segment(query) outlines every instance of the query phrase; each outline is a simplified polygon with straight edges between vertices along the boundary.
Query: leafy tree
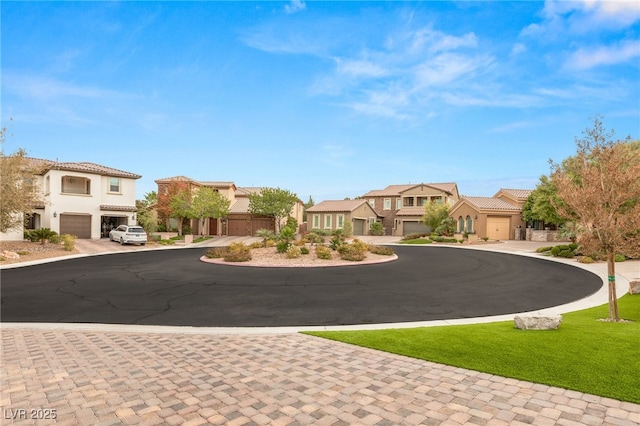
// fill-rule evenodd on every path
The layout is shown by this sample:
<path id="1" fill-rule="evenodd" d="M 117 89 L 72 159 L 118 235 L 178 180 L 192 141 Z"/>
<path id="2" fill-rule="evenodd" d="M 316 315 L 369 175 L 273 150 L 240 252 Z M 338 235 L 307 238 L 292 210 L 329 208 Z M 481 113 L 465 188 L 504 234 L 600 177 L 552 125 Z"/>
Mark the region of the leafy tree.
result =
<path id="1" fill-rule="evenodd" d="M 282 220 L 290 215 L 292 209 L 298 200 L 298 196 L 290 191 L 278 188 L 263 188 L 260 193 L 249 194 L 249 213 L 274 217 L 278 234 L 280 233 Z"/>
<path id="2" fill-rule="evenodd" d="M 163 187 L 159 187 L 159 192 L 157 195 L 158 199 L 157 200 L 156 208 L 160 220 L 164 222 L 168 230 L 169 220 L 173 216 L 171 206 L 172 201 L 176 195 L 182 191 L 190 191 L 190 186 L 188 182 L 176 180 Z M 181 228 L 181 223 L 179 227 Z M 178 231 L 181 232 L 181 229 Z"/>
<path id="3" fill-rule="evenodd" d="M 548 176 L 545 175 L 540 177 L 540 181 L 537 186 L 532 192 L 525 203 L 523 207 L 522 215 L 525 222 L 541 221 L 552 224 L 561 225 L 565 223 L 568 218 L 560 215 L 555 206 L 563 203 L 557 196 L 557 187 Z"/>
<path id="4" fill-rule="evenodd" d="M 0 232 L 5 232 L 21 228 L 24 224 L 24 214 L 30 212 L 41 199 L 39 188 L 34 183 L 35 177 L 43 171 L 26 157 L 26 152 L 22 148 L 8 156 L 0 149 L 0 191 L 1 195 L 0 204 Z M 6 127 L 0 130 L 0 148 L 5 143 Z"/>
<path id="5" fill-rule="evenodd" d="M 442 222 L 449 218 L 449 209 L 447 205 L 443 203 L 433 202 L 435 201 L 430 201 L 425 204 L 424 211 L 425 211 L 421 222 L 428 226 L 434 231 L 442 224 Z"/>
<path id="6" fill-rule="evenodd" d="M 170 217 L 177 219 L 178 223 L 178 234 L 182 235 L 183 226 L 184 220 L 191 217 L 192 199 L 192 193 L 188 190 L 180 190 L 170 199 L 169 204 Z"/>
<path id="7" fill-rule="evenodd" d="M 205 225 L 206 219 L 211 218 L 218 219 L 226 216 L 229 214 L 230 200 L 228 199 L 213 188 L 203 187 L 198 190 L 193 198 L 189 215 L 190 218 L 197 219 L 200 221 L 200 229 L 202 234 Z"/>
<path id="8" fill-rule="evenodd" d="M 304 203 L 303 222 L 306 222 L 307 220 L 307 212 L 306 210 L 314 206 L 315 204 L 311 196 L 309 196 L 309 200 L 305 203 Z"/>
<path id="9" fill-rule="evenodd" d="M 614 131 L 606 132 L 600 117 L 594 117 L 593 127 L 585 129 L 582 138 L 576 138 L 577 152 L 569 166 L 552 163 L 552 182 L 557 188 L 559 197 L 563 203 L 555 205 L 559 213 L 568 217 L 573 217 L 576 223 L 577 240 L 583 252 L 605 254 L 608 265 L 609 321 L 619 321 L 615 276 L 615 254 L 620 253 L 635 257 L 640 256 L 640 141 L 632 142 L 630 138 L 623 140 L 614 140 Z"/>
<path id="10" fill-rule="evenodd" d="M 136 205 L 137 223 L 143 227 L 148 234 L 156 232 L 158 228 L 158 213 L 154 208 L 158 202 L 158 197 L 156 191 L 152 191 L 145 194 L 145 198 L 142 200 L 136 200 Z"/>

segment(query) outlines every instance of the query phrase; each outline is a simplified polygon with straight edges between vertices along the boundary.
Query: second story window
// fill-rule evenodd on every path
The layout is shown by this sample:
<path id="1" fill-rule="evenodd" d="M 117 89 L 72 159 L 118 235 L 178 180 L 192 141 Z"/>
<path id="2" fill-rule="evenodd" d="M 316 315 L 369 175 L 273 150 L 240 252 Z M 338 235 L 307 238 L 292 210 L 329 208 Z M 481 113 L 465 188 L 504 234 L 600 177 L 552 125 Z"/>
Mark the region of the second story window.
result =
<path id="1" fill-rule="evenodd" d="M 407 197 L 403 198 L 403 206 L 406 207 L 413 207 L 414 205 L 414 198 L 412 197 Z"/>
<path id="2" fill-rule="evenodd" d="M 119 193 L 121 192 L 120 179 L 118 178 L 110 177 L 109 180 L 109 192 L 115 193 Z"/>
<path id="3" fill-rule="evenodd" d="M 63 176 L 61 181 L 62 187 L 62 193 L 67 194 L 72 194 L 91 195 L 91 190 L 90 185 L 91 181 L 88 179 L 83 177 L 67 176 Z"/>
<path id="4" fill-rule="evenodd" d="M 384 210 L 390 210 L 391 208 L 391 199 L 389 198 L 385 198 L 384 201 Z"/>

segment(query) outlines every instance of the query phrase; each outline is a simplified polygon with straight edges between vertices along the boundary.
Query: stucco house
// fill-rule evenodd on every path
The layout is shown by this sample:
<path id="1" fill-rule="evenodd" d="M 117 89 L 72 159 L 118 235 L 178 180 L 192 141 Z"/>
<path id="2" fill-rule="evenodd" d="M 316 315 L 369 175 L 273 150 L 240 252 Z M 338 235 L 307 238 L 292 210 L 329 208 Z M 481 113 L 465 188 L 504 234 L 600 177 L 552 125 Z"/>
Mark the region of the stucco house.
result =
<path id="1" fill-rule="evenodd" d="M 356 236 L 369 235 L 370 224 L 379 220 L 379 216 L 367 200 L 361 199 L 354 200 L 332 200 L 324 201 L 307 209 L 307 227 L 309 230 L 318 229 L 327 231 L 331 231 L 344 228 L 345 223 L 351 223 L 352 227 L 352 234 Z"/>
<path id="2" fill-rule="evenodd" d="M 260 229 L 276 230 L 274 218 L 266 216 L 256 215 L 249 212 L 249 194 L 260 193 L 261 187 L 237 187 L 234 182 L 226 181 L 198 181 L 184 176 L 168 177 L 154 181 L 158 186 L 158 197 L 166 196 L 171 184 L 178 184 L 182 187 L 194 191 L 201 187 L 209 187 L 225 196 L 230 202 L 230 212 L 228 216 L 223 218 L 209 218 L 205 223 L 204 229 L 199 229 L 199 220 L 191 220 L 191 227 L 194 234 L 236 236 L 253 236 Z M 290 212 L 290 216 L 294 218 L 301 224 L 303 220 L 304 204 L 299 199 Z"/>
<path id="3" fill-rule="evenodd" d="M 474 238 L 481 238 L 486 237 L 492 240 L 519 240 L 525 238 L 525 224 L 522 218 L 522 208 L 532 190 L 516 189 L 501 189 L 492 197 L 480 197 L 464 196 L 451 207 L 449 215 L 456 221 L 456 233 L 468 233 Z"/>
<path id="4" fill-rule="evenodd" d="M 98 239 L 105 235 L 111 227 L 116 227 L 122 224 L 135 224 L 136 200 L 136 182 L 141 176 L 136 174 L 89 162 L 62 162 L 38 159 L 28 159 L 42 171 L 35 177 L 34 183 L 42 193 L 42 203 L 36 205 L 26 218 L 26 229 L 48 228 L 60 234 L 71 234 L 82 239 Z M 24 229 L 20 229 L 8 234 L 2 234 L 2 240 L 23 240 Z"/>
<path id="5" fill-rule="evenodd" d="M 413 233 L 430 232 L 429 228 L 421 222 L 424 212 L 424 205 L 431 201 L 452 205 L 460 199 L 456 183 L 430 183 L 391 185 L 381 190 L 372 190 L 362 196 L 374 209 L 382 219 L 385 235 L 403 236 Z"/>

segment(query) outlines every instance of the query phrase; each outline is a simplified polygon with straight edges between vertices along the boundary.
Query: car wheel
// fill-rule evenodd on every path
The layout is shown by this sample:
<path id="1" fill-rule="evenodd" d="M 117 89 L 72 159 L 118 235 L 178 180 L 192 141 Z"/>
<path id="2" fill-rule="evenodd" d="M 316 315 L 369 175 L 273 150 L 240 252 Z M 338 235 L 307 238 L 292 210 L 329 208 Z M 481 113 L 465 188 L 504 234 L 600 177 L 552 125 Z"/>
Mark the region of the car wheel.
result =
<path id="1" fill-rule="evenodd" d="M 141 243 L 142 246 L 146 245 L 144 244 L 146 243 Z"/>
<path id="2" fill-rule="evenodd" d="M 124 245 L 124 241 L 123 238 L 120 238 L 120 244 L 123 245 Z"/>

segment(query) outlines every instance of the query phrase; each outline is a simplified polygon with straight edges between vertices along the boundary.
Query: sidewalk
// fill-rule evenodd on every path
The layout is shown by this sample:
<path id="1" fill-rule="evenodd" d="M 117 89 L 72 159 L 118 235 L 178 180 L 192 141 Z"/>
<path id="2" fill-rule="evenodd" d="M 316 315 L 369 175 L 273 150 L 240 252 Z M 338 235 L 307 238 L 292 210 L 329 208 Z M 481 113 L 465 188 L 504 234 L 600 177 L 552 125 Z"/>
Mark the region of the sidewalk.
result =
<path id="1" fill-rule="evenodd" d="M 121 424 L 176 425 L 226 424 L 231 425 L 463 425 L 554 425 L 640 425 L 640 405 L 408 358 L 280 330 L 272 330 L 270 334 L 234 334 L 234 330 L 219 330 L 209 333 L 197 328 L 160 329 L 140 326 L 16 324 L 2 327 L 2 363 L 0 387 L 1 424 L 53 424 L 54 420 L 34 420 L 39 416 L 55 416 L 57 424 L 78 425 L 117 425 Z M 519 253 L 534 256 L 525 241 L 479 246 L 484 249 Z M 636 261 L 616 264 L 620 278 L 631 277 L 640 270 L 640 263 Z M 606 278 L 606 265 L 596 263 L 593 270 Z"/>

